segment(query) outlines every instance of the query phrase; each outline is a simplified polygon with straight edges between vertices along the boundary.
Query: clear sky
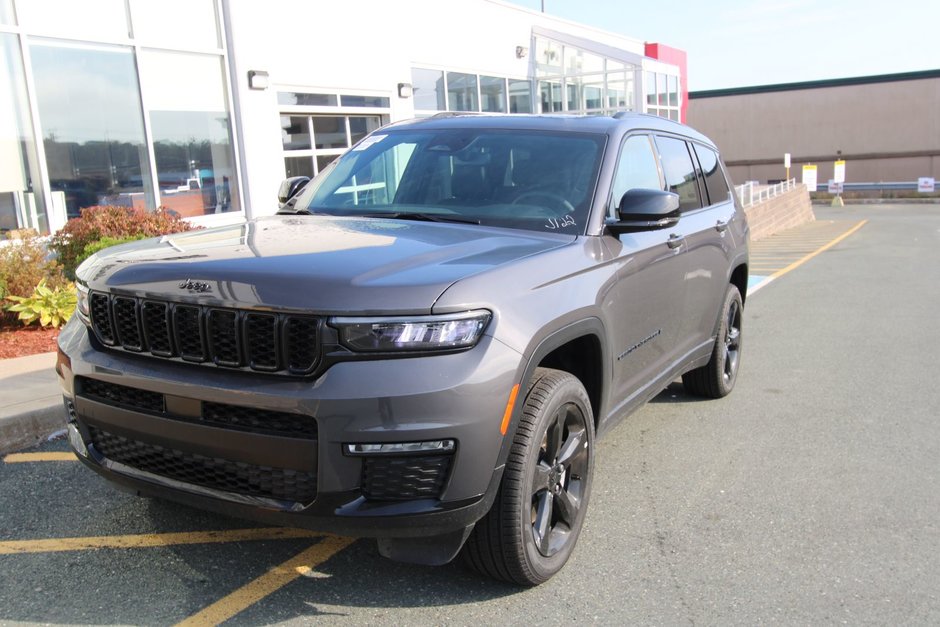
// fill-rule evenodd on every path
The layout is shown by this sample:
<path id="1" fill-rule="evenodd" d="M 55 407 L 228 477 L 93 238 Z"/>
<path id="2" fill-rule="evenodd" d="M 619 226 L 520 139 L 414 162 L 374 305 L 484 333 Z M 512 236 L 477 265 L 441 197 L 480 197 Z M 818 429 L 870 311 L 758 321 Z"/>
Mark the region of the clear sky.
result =
<path id="1" fill-rule="evenodd" d="M 940 69 L 940 0 L 770 0 L 762 3 L 737 0 L 699 0 L 691 3 L 665 0 L 544 0 L 546 13 L 638 39 L 666 44 L 687 51 L 690 91 L 936 69 Z M 540 11 L 540 0 L 508 0 L 514 4 Z"/>

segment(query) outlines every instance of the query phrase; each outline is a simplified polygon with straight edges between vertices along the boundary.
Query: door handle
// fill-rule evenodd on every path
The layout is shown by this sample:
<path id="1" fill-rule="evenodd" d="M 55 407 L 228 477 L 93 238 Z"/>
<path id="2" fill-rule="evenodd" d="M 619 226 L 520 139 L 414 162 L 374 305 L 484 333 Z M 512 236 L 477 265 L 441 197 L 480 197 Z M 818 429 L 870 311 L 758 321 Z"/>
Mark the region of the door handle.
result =
<path id="1" fill-rule="evenodd" d="M 729 225 L 730 220 L 718 220 L 715 227 L 718 232 L 722 232 L 726 231 Z"/>
<path id="2" fill-rule="evenodd" d="M 685 240 L 685 237 L 680 235 L 675 234 L 671 234 L 668 239 L 666 243 L 669 248 L 674 249 L 678 248 L 682 245 Z"/>

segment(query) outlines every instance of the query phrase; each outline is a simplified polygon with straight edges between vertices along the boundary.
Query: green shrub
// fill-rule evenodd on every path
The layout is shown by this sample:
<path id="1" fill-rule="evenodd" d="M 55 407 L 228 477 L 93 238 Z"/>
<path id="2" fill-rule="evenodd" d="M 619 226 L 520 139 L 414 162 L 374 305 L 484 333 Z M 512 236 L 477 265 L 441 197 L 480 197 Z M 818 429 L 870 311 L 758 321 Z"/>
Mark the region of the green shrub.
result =
<path id="1" fill-rule="evenodd" d="M 76 259 L 76 268 L 84 261 L 91 256 L 96 253 L 107 248 L 121 244 L 143 239 L 149 236 L 145 235 L 135 235 L 131 236 L 118 238 L 107 236 L 86 245 L 83 251 Z"/>
<path id="2" fill-rule="evenodd" d="M 44 327 L 50 326 L 57 328 L 65 324 L 74 312 L 76 305 L 76 297 L 74 285 L 70 284 L 61 287 L 53 288 L 48 287 L 44 279 L 36 287 L 32 294 L 28 297 L 8 296 L 7 300 L 15 304 L 5 306 L 8 311 L 16 313 L 18 318 L 25 326 L 37 322 Z"/>
<path id="3" fill-rule="evenodd" d="M 0 248 L 0 284 L 4 290 L 3 295 L 23 297 L 31 295 L 39 283 L 44 280 L 52 288 L 63 286 L 66 282 L 61 268 L 54 260 L 50 260 L 43 240 L 35 236 L 28 236 L 22 239 L 10 241 Z"/>
<path id="4" fill-rule="evenodd" d="M 133 236 L 150 237 L 186 231 L 197 228 L 163 208 L 152 211 L 119 206 L 97 206 L 83 209 L 80 218 L 70 219 L 63 228 L 53 236 L 50 248 L 56 253 L 67 278 L 74 279 L 78 261 L 87 246 L 105 237 L 122 238 Z"/>

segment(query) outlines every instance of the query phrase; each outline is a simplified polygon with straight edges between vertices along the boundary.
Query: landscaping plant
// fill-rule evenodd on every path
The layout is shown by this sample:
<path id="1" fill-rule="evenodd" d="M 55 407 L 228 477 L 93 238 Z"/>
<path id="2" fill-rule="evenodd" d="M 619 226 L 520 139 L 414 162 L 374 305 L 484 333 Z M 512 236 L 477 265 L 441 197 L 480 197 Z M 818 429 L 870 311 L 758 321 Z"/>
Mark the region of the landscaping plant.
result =
<path id="1" fill-rule="evenodd" d="M 8 311 L 16 313 L 18 318 L 25 325 L 30 325 L 37 322 L 44 327 L 50 326 L 57 328 L 65 324 L 74 312 L 76 305 L 76 297 L 74 285 L 70 284 L 60 287 L 51 288 L 46 285 L 46 281 L 42 280 L 29 297 L 8 296 L 7 300 L 15 304 L 5 306 Z"/>

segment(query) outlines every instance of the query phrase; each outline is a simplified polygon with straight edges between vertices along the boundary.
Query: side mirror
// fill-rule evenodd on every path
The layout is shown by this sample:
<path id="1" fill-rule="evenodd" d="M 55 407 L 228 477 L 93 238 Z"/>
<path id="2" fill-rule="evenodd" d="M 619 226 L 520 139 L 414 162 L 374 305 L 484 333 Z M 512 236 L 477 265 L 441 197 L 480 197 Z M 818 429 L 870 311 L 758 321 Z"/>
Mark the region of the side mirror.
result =
<path id="1" fill-rule="evenodd" d="M 292 198 L 296 196 L 305 186 L 309 182 L 310 178 L 305 176 L 297 176 L 285 179 L 280 185 L 278 192 L 278 201 L 282 207 Z"/>
<path id="2" fill-rule="evenodd" d="M 618 209 L 618 220 L 614 222 L 608 222 L 606 226 L 610 232 L 616 234 L 632 232 L 657 230 L 671 227 L 678 223 L 680 214 L 679 207 L 679 196 L 675 193 L 652 189 L 631 189 L 622 196 Z"/>

